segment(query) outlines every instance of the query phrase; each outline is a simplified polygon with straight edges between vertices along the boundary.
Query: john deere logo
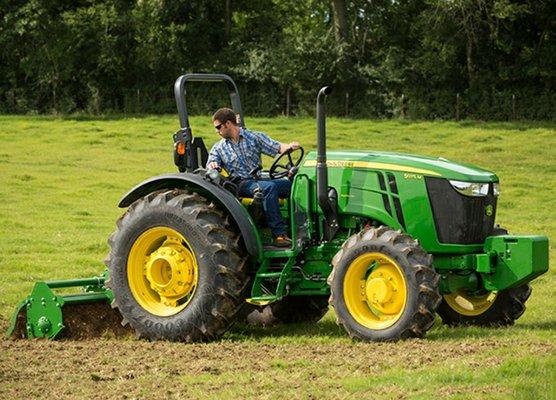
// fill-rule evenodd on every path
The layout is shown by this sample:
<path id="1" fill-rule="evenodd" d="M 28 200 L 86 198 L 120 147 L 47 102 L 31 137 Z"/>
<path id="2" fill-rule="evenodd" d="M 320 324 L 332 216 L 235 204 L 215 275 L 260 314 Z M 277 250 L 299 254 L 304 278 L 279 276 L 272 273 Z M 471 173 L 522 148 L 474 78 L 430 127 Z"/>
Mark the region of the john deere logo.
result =
<path id="1" fill-rule="evenodd" d="M 491 205 L 487 205 L 485 208 L 485 212 L 486 216 L 490 216 L 489 217 L 493 215 L 493 206 Z"/>

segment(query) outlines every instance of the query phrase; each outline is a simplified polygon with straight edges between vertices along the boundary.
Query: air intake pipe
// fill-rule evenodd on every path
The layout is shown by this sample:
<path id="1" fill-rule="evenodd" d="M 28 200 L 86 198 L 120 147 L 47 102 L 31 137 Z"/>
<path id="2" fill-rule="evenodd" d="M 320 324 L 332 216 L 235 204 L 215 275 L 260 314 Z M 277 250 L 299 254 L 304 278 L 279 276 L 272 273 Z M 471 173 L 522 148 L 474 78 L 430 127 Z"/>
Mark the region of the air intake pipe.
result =
<path id="1" fill-rule="evenodd" d="M 329 86 L 322 87 L 317 96 L 317 155 L 316 172 L 317 194 L 317 199 L 324 216 L 324 226 L 323 239 L 327 241 L 331 240 L 334 236 L 338 229 L 337 204 L 337 194 L 334 188 L 328 188 L 328 175 L 326 153 L 326 126 L 325 121 L 326 117 L 325 106 L 325 97 L 330 94 L 333 89 Z"/>

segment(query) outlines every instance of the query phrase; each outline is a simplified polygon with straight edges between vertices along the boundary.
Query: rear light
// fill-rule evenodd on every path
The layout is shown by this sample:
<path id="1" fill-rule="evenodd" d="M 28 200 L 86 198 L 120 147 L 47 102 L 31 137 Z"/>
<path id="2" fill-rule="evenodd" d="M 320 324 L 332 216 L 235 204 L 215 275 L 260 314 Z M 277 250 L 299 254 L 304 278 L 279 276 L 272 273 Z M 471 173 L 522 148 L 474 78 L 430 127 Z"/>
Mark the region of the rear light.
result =
<path id="1" fill-rule="evenodd" d="M 176 151 L 178 155 L 184 155 L 186 151 L 186 149 L 185 142 L 181 141 L 176 143 Z"/>

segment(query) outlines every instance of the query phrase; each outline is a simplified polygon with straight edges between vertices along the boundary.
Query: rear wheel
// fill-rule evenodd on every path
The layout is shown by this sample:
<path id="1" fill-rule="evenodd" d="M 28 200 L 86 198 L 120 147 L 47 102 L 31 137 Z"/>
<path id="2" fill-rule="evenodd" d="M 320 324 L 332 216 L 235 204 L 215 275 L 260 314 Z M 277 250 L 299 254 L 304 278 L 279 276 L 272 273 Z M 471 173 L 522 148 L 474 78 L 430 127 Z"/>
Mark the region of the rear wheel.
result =
<path id="1" fill-rule="evenodd" d="M 228 329 L 244 299 L 243 295 L 246 279 L 245 259 L 238 244 L 239 238 L 229 230 L 223 213 L 207 200 L 197 194 L 178 190 L 150 194 L 135 202 L 118 222 L 118 227 L 109 240 L 111 250 L 106 262 L 111 275 L 107 283 L 114 293 L 113 307 L 117 307 L 124 318 L 139 335 L 151 339 L 181 340 L 190 342 L 216 339 Z"/>
<path id="2" fill-rule="evenodd" d="M 257 325 L 268 326 L 281 323 L 285 324 L 294 323 L 316 323 L 325 315 L 328 310 L 328 296 L 290 296 L 263 307 L 252 306 L 247 304 L 242 313 L 246 322 L 250 324 Z"/>
<path id="3" fill-rule="evenodd" d="M 470 293 L 463 290 L 448 294 L 443 295 L 443 300 L 437 311 L 444 323 L 452 326 L 463 325 L 492 326 L 498 326 L 511 325 L 525 312 L 525 303 L 531 294 L 532 288 L 527 284 L 518 287 L 499 291 L 485 291 L 482 293 Z M 494 228 L 493 236 L 505 235 L 509 233 L 507 230 L 498 226 Z"/>
<path id="4" fill-rule="evenodd" d="M 333 271 L 328 279 L 331 289 L 330 303 L 335 309 L 338 324 L 342 326 L 352 338 L 370 341 L 388 341 L 414 337 L 422 337 L 434 322 L 434 314 L 440 300 L 438 289 L 439 276 L 432 269 L 430 256 L 408 235 L 387 227 L 382 227 L 365 230 L 349 238 L 333 259 Z"/>

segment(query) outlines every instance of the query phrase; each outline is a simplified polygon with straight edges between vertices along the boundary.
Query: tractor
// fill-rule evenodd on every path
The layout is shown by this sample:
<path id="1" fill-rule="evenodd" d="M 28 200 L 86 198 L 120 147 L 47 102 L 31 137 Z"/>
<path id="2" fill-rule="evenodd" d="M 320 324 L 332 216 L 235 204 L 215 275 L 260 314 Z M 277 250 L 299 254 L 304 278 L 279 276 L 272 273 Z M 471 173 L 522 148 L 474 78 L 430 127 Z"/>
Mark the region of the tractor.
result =
<path id="1" fill-rule="evenodd" d="M 184 74 L 173 85 L 181 127 L 173 136 L 173 156 L 179 172 L 150 178 L 134 187 L 121 200 L 118 207 L 127 208 L 110 239 L 105 271 L 99 277 L 70 281 L 37 282 L 32 294 L 17 307 L 8 333 L 16 336 L 56 338 L 71 330 L 66 308 L 83 304 L 110 304 L 123 326 L 128 326 L 141 338 L 194 342 L 219 339 L 237 319 L 259 324 L 317 322 L 332 305 L 338 322 L 352 338 L 365 341 L 392 341 L 423 336 L 435 323 L 436 313 L 448 325 L 504 326 L 513 324 L 523 313 L 531 292 L 530 281 L 548 270 L 548 237 L 510 234 L 495 223 L 500 179 L 490 171 L 440 158 L 375 151 L 326 151 L 325 100 L 332 88 L 324 86 L 317 95 L 317 150 L 305 152 L 302 148 L 279 155 L 268 170 L 254 172 L 255 179 L 291 179 L 291 196 L 280 200 L 281 213 L 288 226 L 292 244 L 286 248 L 272 247 L 260 196 L 239 198 L 237 181 L 222 171 L 204 169 L 208 154 L 202 138 L 193 136 L 186 105 L 186 82 L 224 82 L 240 127 L 246 126 L 235 81 L 223 74 Z M 85 287 L 84 293 L 59 295 L 53 289 L 73 286 Z M 94 323 L 101 323 L 83 311 L 73 311 Z"/>

